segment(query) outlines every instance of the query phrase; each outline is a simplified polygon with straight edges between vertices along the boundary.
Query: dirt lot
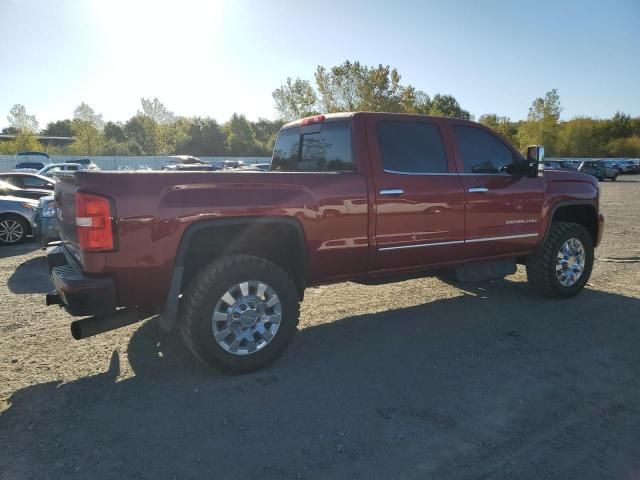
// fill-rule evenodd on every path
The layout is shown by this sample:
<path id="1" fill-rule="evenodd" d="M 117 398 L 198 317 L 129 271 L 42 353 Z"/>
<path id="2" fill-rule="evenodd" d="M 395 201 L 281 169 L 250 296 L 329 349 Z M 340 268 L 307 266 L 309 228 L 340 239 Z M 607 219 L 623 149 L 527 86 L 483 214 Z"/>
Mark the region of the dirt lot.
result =
<path id="1" fill-rule="evenodd" d="M 538 297 L 527 286 L 523 270 L 504 281 L 455 287 L 432 278 L 376 287 L 342 284 L 309 290 L 302 309 L 300 332 L 283 358 L 268 370 L 240 377 L 224 376 L 204 370 L 187 353 L 176 336 L 162 332 L 155 319 L 77 343 L 69 336 L 69 317 L 56 308 L 44 306 L 43 292 L 49 290 L 44 256 L 33 243 L 0 250 L 0 479 L 68 478 L 331 478 L 392 479 L 495 478 L 640 479 L 640 179 L 638 175 L 602 184 L 606 232 L 588 289 L 575 299 L 559 302 Z"/>

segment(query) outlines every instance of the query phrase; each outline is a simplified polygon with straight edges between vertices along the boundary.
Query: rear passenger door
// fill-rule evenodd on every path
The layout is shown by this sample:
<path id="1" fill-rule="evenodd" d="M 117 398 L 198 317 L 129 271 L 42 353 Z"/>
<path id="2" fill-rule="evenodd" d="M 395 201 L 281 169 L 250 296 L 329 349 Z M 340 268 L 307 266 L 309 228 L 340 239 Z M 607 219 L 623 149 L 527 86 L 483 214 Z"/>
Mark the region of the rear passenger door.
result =
<path id="1" fill-rule="evenodd" d="M 524 175 L 520 163 L 525 161 L 516 151 L 487 129 L 467 123 L 452 123 L 455 150 L 466 196 L 466 208 L 465 219 L 466 231 L 465 240 L 467 258 L 476 258 L 499 255 L 523 253 L 533 250 L 537 244 L 540 233 L 540 222 L 544 197 L 541 177 L 531 178 Z"/>
<path id="2" fill-rule="evenodd" d="M 455 170 L 455 163 L 446 150 L 440 121 L 421 117 L 390 116 L 370 116 L 367 122 L 369 151 L 374 188 L 374 230 L 375 246 L 374 269 L 412 269 L 445 262 L 458 258 L 464 252 L 464 195 L 461 181 Z"/>

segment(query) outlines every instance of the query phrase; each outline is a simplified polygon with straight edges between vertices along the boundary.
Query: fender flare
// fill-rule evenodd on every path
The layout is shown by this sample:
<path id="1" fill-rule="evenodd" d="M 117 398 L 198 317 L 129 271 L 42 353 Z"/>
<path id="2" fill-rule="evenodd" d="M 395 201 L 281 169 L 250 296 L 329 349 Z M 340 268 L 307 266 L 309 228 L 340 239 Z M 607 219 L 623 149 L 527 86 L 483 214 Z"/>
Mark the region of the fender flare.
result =
<path id="1" fill-rule="evenodd" d="M 172 330 L 177 323 L 179 300 L 184 273 L 185 261 L 191 241 L 195 234 L 209 228 L 218 228 L 222 227 L 260 224 L 265 225 L 286 225 L 294 228 L 301 252 L 305 253 L 301 267 L 301 273 L 304 280 L 308 279 L 308 260 L 305 235 L 303 227 L 298 219 L 290 217 L 266 216 L 248 216 L 231 218 L 204 220 L 190 225 L 183 234 L 178 247 L 169 289 L 165 303 L 159 317 L 160 326 L 166 331 Z"/>
<path id="2" fill-rule="evenodd" d="M 545 244 L 556 212 L 559 208 L 571 206 L 588 206 L 593 207 L 596 214 L 596 223 L 597 219 L 598 209 L 596 205 L 593 201 L 589 200 L 569 200 L 563 201 L 557 203 L 550 209 L 547 222 L 542 240 L 536 249 L 535 254 L 536 256 Z"/>

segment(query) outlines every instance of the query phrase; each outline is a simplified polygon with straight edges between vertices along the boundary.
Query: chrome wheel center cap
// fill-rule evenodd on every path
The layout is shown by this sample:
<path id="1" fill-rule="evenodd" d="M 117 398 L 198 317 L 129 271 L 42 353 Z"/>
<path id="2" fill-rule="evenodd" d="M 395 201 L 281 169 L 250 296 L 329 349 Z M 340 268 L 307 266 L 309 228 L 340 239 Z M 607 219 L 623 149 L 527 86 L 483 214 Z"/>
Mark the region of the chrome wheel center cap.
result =
<path id="1" fill-rule="evenodd" d="M 241 315 L 240 319 L 240 323 L 245 327 L 251 327 L 255 325 L 259 316 L 257 311 L 255 310 L 247 310 Z"/>

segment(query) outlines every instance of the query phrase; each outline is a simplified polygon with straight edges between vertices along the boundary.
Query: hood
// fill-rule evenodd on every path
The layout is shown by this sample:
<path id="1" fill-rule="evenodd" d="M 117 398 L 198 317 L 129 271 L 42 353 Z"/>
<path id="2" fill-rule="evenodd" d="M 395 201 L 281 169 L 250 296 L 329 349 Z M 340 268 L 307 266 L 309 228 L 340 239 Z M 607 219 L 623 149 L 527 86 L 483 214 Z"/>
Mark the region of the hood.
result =
<path id="1" fill-rule="evenodd" d="M 590 175 L 575 171 L 565 170 L 545 170 L 542 177 L 546 182 L 576 182 L 592 184 L 597 187 L 598 185 L 597 179 Z"/>

